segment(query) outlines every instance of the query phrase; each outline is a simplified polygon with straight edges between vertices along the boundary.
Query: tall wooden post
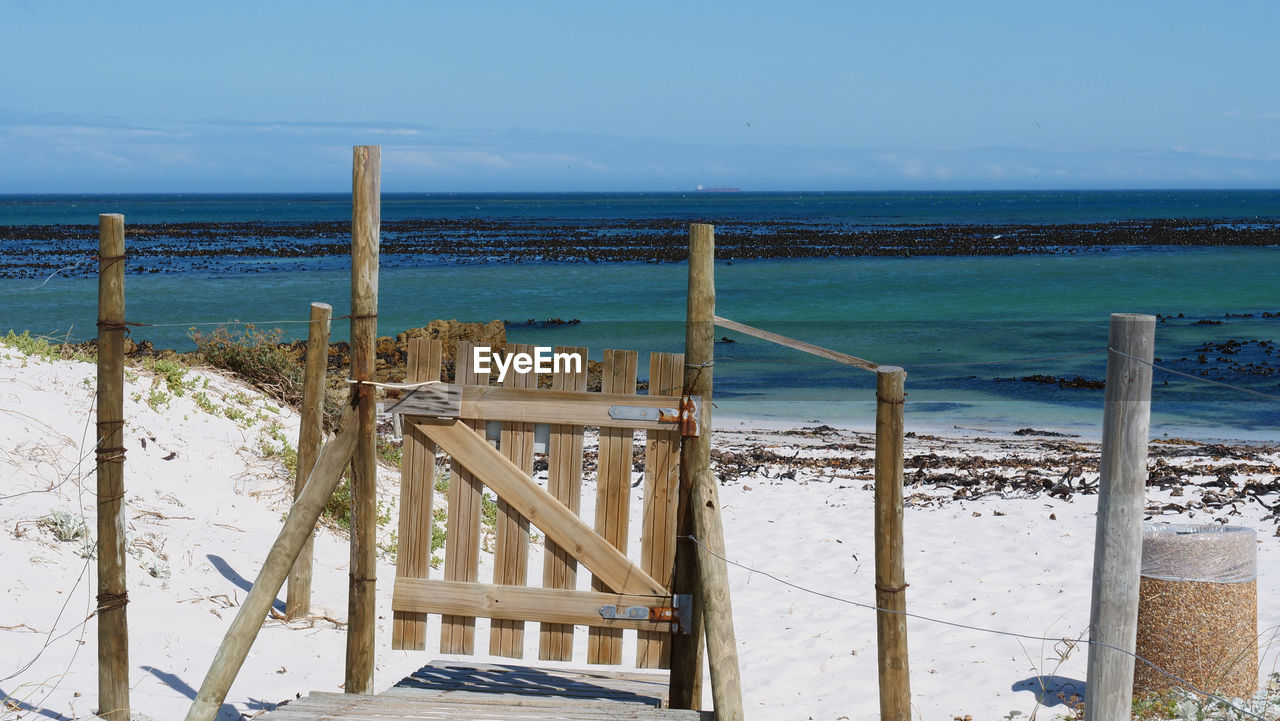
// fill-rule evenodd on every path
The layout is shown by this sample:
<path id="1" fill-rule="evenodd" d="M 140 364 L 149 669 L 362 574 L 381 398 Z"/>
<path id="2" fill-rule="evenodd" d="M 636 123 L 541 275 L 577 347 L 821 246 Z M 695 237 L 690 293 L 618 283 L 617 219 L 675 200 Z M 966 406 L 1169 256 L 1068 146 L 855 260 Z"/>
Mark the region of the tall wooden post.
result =
<path id="1" fill-rule="evenodd" d="M 672 639 L 669 703 L 672 708 L 701 709 L 703 693 L 703 663 L 704 645 L 702 597 L 697 592 L 697 546 L 685 538 L 694 534 L 691 500 L 694 477 L 698 468 L 710 466 L 712 362 L 714 351 L 714 227 L 709 225 L 692 224 L 690 230 L 687 302 L 685 367 L 683 373 L 683 394 L 702 396 L 706 411 L 707 426 L 699 437 L 684 437 L 681 441 L 677 519 L 677 539 L 673 578 L 673 594 L 693 594 L 692 628 L 690 634 L 675 634 Z"/>
<path id="2" fill-rule="evenodd" d="M 323 448 L 301 494 L 295 501 L 248 594 L 243 601 L 216 654 L 185 719 L 189 721 L 214 721 L 229 690 L 243 664 L 262 625 L 303 544 L 313 535 L 315 524 L 337 485 L 352 455 L 358 431 L 352 409 L 348 406 L 341 419 L 338 435 Z"/>
<path id="3" fill-rule="evenodd" d="M 129 659 L 127 620 L 126 549 L 123 465 L 125 455 L 123 403 L 123 343 L 125 331 L 124 260 L 124 215 L 103 213 L 99 218 L 99 262 L 98 361 L 96 469 L 97 475 L 97 524 L 98 546 L 97 572 L 98 662 L 99 667 L 98 714 L 109 721 L 126 721 L 130 720 Z"/>
<path id="4" fill-rule="evenodd" d="M 875 580 L 877 615 L 878 666 L 881 718 L 885 721 L 909 721 L 911 717 L 907 638 L 903 527 L 903 472 L 904 390 L 905 370 L 894 366 L 879 366 L 877 370 L 877 395 L 874 498 Z"/>
<path id="5" fill-rule="evenodd" d="M 704 545 L 698 549 L 698 583 L 694 592 L 702 596 L 703 627 L 706 637 L 706 647 L 716 721 L 742 721 L 744 714 L 742 704 L 741 684 L 731 603 L 721 515 L 715 476 L 708 468 L 702 468 L 695 475 L 691 496 L 695 535 Z"/>
<path id="6" fill-rule="evenodd" d="M 348 693 L 371 693 L 373 689 L 376 611 L 376 495 L 377 489 L 375 443 L 376 415 L 374 385 L 357 384 L 359 434 L 352 462 L 352 497 L 351 548 L 348 626 L 344 691 Z M 377 322 L 380 215 L 380 146 L 355 146 L 353 153 L 353 209 L 352 232 L 351 335 L 352 356 L 351 377 L 357 381 L 373 381 Z"/>
<path id="7" fill-rule="evenodd" d="M 322 427 L 332 307 L 324 303 L 311 303 L 310 320 L 304 369 L 304 381 L 295 484 L 295 499 L 301 495 L 321 448 L 323 437 Z M 314 537 L 308 537 L 301 549 L 288 578 L 287 588 L 286 613 L 289 618 L 308 615 L 311 595 Z"/>
<path id="8" fill-rule="evenodd" d="M 717 487 L 710 469 L 712 384 L 714 359 L 714 227 L 703 223 L 690 226 L 689 275 L 687 306 L 684 394 L 701 396 L 704 408 L 704 422 L 699 435 L 681 439 L 679 536 L 693 535 L 699 543 L 684 541 L 677 545 L 675 592 L 694 594 L 694 628 L 691 636 L 676 635 L 673 640 L 670 699 L 674 708 L 699 708 L 701 700 L 701 637 L 705 635 L 715 714 L 718 721 L 742 719 L 741 689 L 724 546 Z"/>
<path id="9" fill-rule="evenodd" d="M 1105 397 L 1091 611 L 1087 676 L 1086 717 L 1093 719 L 1129 719 L 1131 714 L 1133 673 L 1136 642 L 1147 452 L 1149 433 L 1155 318 L 1149 315 L 1113 314 L 1111 318 Z"/>

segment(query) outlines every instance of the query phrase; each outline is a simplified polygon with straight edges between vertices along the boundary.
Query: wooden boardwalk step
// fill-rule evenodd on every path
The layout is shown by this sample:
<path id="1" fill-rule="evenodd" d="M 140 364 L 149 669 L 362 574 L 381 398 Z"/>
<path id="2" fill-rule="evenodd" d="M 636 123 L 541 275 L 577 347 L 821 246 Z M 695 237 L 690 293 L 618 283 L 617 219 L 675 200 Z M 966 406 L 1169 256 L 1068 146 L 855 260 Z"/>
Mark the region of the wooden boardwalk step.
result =
<path id="1" fill-rule="evenodd" d="M 588 721 L 604 718 L 610 721 L 709 721 L 711 712 L 666 709 L 667 675 L 654 674 L 537 668 L 512 665 L 470 664 L 437 661 L 423 667 L 383 693 L 369 696 L 315 692 L 299 700 L 289 702 L 258 718 L 264 721 L 386 721 L 390 719 L 428 719 L 488 721 Z"/>

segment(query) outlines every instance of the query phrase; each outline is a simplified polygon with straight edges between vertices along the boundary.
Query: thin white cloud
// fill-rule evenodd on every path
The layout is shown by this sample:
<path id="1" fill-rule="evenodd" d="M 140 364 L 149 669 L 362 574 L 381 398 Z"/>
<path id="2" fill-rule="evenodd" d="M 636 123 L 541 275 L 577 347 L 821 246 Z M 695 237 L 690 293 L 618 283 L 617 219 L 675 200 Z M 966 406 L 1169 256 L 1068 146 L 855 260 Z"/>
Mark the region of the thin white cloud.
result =
<path id="1" fill-rule="evenodd" d="M 918 147 L 864 148 L 703 145 L 570 133 L 543 133 L 516 129 L 451 131 L 403 122 L 376 123 L 199 121 L 131 123 L 115 118 L 0 111 L 0 192 L 89 192 L 102 189 L 153 191 L 342 190 L 352 145 L 383 142 L 384 187 L 402 191 L 433 190 L 618 189 L 692 188 L 699 183 L 758 189 L 928 189 L 1071 187 L 1254 187 L 1280 184 L 1280 147 L 1248 148 L 1234 153 L 1225 138 L 1224 147 L 1188 145 L 1140 148 Z"/>
<path id="2" fill-rule="evenodd" d="M 487 170 L 515 168 L 516 163 L 498 153 L 466 149 L 440 148 L 429 149 L 423 148 L 383 147 L 384 166 L 390 163 L 399 163 L 411 168 L 438 170 L 453 170 L 482 169 Z"/>
<path id="3" fill-rule="evenodd" d="M 410 128 L 372 128 L 361 130 L 363 132 L 374 135 L 405 136 L 419 136 L 421 131 Z"/>
<path id="4" fill-rule="evenodd" d="M 189 138 L 193 135 L 186 131 L 173 131 L 150 128 L 123 128 L 105 125 L 64 125 L 60 124 L 40 125 L 27 124 L 9 126 L 9 130 L 15 134 L 31 138 L 54 138 L 70 136 L 125 139 L 156 139 L 160 138 L 178 140 Z"/>
<path id="5" fill-rule="evenodd" d="M 608 172 L 608 166 L 581 155 L 565 153 L 523 153 L 512 156 L 514 160 L 524 165 L 539 167 L 585 170 L 600 173 Z"/>

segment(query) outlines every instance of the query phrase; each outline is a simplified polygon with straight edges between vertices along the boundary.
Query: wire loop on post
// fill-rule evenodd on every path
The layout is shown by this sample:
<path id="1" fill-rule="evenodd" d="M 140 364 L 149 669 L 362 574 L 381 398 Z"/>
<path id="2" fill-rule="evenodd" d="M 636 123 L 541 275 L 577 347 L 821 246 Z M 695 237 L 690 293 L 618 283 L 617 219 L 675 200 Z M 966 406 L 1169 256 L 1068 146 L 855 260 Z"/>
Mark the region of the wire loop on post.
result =
<path id="1" fill-rule="evenodd" d="M 127 449 L 121 446 L 119 447 L 105 447 L 99 448 L 95 456 L 96 463 L 111 463 L 122 464 L 125 460 Z"/>
<path id="2" fill-rule="evenodd" d="M 127 254 L 119 254 L 121 255 L 109 256 L 97 256 L 97 260 L 102 263 L 101 270 L 104 270 L 108 268 L 113 264 L 124 260 L 127 258 Z"/>
<path id="3" fill-rule="evenodd" d="M 98 613 L 118 609 L 123 609 L 129 602 L 127 591 L 118 594 L 110 593 L 101 593 L 97 595 L 97 607 L 94 612 Z"/>
<path id="4" fill-rule="evenodd" d="M 101 331 L 105 331 L 118 330 L 123 331 L 127 334 L 131 334 L 129 326 L 139 327 L 147 324 L 123 321 L 98 320 L 96 324 L 97 328 Z"/>

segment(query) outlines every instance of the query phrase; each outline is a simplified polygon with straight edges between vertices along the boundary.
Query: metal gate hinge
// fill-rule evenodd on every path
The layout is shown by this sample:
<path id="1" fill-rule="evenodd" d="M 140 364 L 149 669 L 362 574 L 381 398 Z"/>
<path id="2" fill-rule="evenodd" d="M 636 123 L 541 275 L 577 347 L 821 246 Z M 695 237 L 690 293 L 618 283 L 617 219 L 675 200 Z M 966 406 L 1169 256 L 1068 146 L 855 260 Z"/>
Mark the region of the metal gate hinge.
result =
<path id="1" fill-rule="evenodd" d="M 676 594 L 673 598 L 673 606 L 675 611 L 676 621 L 673 625 L 672 629 L 673 633 L 679 633 L 683 635 L 691 635 L 693 630 L 692 628 L 693 608 L 693 596 L 690 594 Z"/>
<path id="2" fill-rule="evenodd" d="M 680 426 L 681 435 L 688 437 L 700 435 L 700 425 L 702 400 L 700 396 L 684 395 L 681 400 L 681 405 L 678 419 Z"/>
<path id="3" fill-rule="evenodd" d="M 611 406 L 608 411 L 609 418 L 616 420 L 628 420 L 651 421 L 676 424 L 682 436 L 699 436 L 702 405 L 702 400 L 700 396 L 685 395 L 681 399 L 679 408 L 670 408 L 618 405 Z"/>

